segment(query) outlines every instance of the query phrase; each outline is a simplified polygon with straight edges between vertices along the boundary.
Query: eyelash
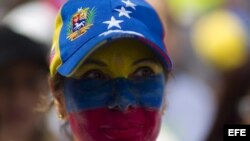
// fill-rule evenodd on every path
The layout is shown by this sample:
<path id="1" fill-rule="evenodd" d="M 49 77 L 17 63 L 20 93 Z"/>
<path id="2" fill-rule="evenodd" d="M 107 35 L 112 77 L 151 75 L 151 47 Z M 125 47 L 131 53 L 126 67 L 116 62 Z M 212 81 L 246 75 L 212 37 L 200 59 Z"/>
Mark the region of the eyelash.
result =
<path id="1" fill-rule="evenodd" d="M 97 69 L 92 69 L 94 70 L 90 70 L 86 72 L 85 72 L 81 78 L 85 78 L 98 79 L 107 79 L 108 77 L 108 76 L 104 74 L 101 70 Z M 96 74 L 93 73 L 97 73 L 98 76 L 99 75 L 100 78 L 91 78 L 94 77 L 96 76 L 90 76 L 92 75 L 96 75 Z"/>
<path id="2" fill-rule="evenodd" d="M 135 78 L 142 78 L 151 76 L 155 74 L 154 70 L 151 68 L 147 66 L 141 66 L 143 67 L 138 67 L 135 71 L 128 76 L 128 77 L 132 79 Z M 94 70 L 90 70 L 83 74 L 83 76 L 81 78 L 99 79 L 102 80 L 106 79 L 110 79 L 111 77 L 107 75 L 100 70 L 98 69 L 92 69 Z M 146 68 L 146 71 L 149 71 L 145 73 L 147 74 L 142 74 L 146 72 L 144 72 L 142 71 L 145 71 Z M 97 75 L 95 76 L 90 76 L 92 75 Z M 141 70 L 142 72 L 140 72 Z"/>
<path id="3" fill-rule="evenodd" d="M 138 68 L 129 76 L 133 78 L 133 77 L 137 78 L 148 77 L 154 75 L 155 73 L 153 69 L 147 66 L 143 66 Z M 144 70 L 145 72 L 145 69 L 150 72 L 147 72 L 150 74 L 146 74 L 146 76 L 142 76 L 144 75 L 145 74 L 141 74 L 142 75 L 141 77 L 140 74 L 139 74 L 140 75 L 138 76 L 135 75 L 138 75 L 138 74 L 136 74 L 141 72 L 138 71 L 143 71 Z"/>

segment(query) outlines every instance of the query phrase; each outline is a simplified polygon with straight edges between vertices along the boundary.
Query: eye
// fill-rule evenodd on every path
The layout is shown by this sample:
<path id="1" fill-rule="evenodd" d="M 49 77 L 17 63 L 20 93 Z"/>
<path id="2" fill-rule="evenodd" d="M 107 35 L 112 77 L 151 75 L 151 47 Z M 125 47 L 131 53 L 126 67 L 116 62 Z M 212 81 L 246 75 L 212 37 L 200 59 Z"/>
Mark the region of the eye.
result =
<path id="1" fill-rule="evenodd" d="M 102 71 L 98 70 L 89 70 L 91 71 L 87 71 L 87 72 L 83 74 L 82 78 L 86 78 L 99 80 L 108 79 L 108 76 L 103 73 Z"/>
<path id="2" fill-rule="evenodd" d="M 131 77 L 142 78 L 149 77 L 155 74 L 155 72 L 149 67 L 141 67 L 137 69 L 131 76 Z"/>

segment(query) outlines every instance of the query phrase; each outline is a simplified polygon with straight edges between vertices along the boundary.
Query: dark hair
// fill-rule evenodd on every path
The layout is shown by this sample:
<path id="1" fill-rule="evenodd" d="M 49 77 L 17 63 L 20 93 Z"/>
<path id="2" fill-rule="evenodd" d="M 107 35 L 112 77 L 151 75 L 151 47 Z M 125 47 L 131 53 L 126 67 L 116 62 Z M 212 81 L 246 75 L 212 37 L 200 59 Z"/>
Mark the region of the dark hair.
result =
<path id="1" fill-rule="evenodd" d="M 220 93 L 222 97 L 220 101 L 216 117 L 210 133 L 208 136 L 206 141 L 218 141 L 223 140 L 223 126 L 226 124 L 242 124 L 242 121 L 239 110 L 239 105 L 241 101 L 241 99 L 247 95 L 249 91 L 250 85 L 250 58 L 248 62 L 245 65 L 238 69 L 233 71 L 226 74 L 224 74 L 223 85 L 222 91 Z"/>
<path id="2" fill-rule="evenodd" d="M 40 67 L 45 70 L 48 71 L 48 58 L 47 60 L 48 49 L 43 45 L 34 41 L 33 41 L 26 37 L 16 33 L 7 27 L 3 26 L 0 26 L 0 66 L 1 68 L 6 67 L 9 65 L 15 64 L 17 62 L 21 62 L 19 61 L 31 63 L 35 65 Z"/>

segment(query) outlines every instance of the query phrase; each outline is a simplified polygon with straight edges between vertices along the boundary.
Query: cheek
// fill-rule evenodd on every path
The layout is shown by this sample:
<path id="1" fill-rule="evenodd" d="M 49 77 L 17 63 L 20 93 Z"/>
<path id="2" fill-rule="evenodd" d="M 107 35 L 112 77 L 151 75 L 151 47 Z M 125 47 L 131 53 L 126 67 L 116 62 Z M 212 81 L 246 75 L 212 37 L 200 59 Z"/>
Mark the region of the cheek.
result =
<path id="1" fill-rule="evenodd" d="M 74 134 L 79 141 L 151 141 L 155 141 L 157 137 L 160 127 L 162 111 L 161 111 L 163 96 L 163 83 L 160 75 L 159 77 L 155 77 L 144 80 L 133 82 L 123 79 L 118 79 L 108 82 L 95 82 L 89 81 L 78 83 L 67 81 L 64 89 L 70 125 Z M 130 106 L 135 102 L 137 106 Z"/>

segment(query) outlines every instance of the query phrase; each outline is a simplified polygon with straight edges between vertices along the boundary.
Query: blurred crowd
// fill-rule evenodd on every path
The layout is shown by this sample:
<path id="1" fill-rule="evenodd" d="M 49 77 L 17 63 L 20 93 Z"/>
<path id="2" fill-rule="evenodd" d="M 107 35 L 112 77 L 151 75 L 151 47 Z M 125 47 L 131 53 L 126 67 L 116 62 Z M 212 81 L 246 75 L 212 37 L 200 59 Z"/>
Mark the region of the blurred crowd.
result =
<path id="1" fill-rule="evenodd" d="M 165 31 L 165 41 L 168 51 L 174 62 L 174 68 L 166 89 L 167 97 L 167 106 L 161 131 L 158 141 L 222 141 L 223 137 L 222 129 L 224 124 L 250 124 L 250 5 L 250 0 L 148 0 L 157 11 L 164 23 Z M 50 108 L 52 99 L 48 87 L 48 55 L 53 32 L 55 17 L 60 7 L 66 0 L 1 0 L 0 3 L 0 141 L 70 141 L 70 131 L 67 124 L 58 120 L 57 115 L 54 109 Z"/>

